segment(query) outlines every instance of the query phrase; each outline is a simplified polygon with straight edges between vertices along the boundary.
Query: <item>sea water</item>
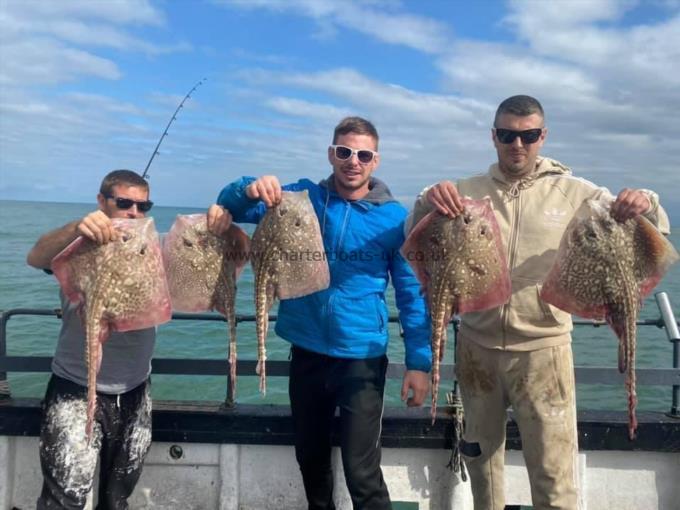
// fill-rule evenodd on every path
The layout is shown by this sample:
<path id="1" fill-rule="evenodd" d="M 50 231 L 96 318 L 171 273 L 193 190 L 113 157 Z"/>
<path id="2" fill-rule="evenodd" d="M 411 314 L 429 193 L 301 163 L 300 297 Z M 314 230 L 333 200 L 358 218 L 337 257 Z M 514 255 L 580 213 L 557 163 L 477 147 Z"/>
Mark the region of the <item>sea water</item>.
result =
<path id="1" fill-rule="evenodd" d="M 59 308 L 58 285 L 54 277 L 28 266 L 25 261 L 28 251 L 43 233 L 80 218 L 95 209 L 94 204 L 0 201 L 0 311 L 15 308 Z M 172 321 L 159 327 L 154 356 L 161 358 L 227 359 L 227 324 L 220 321 L 193 321 Z M 7 349 L 9 355 L 52 356 L 61 323 L 56 317 L 15 316 L 8 322 Z M 226 393 L 226 377 L 211 376 L 153 375 L 152 394 L 155 399 L 223 401 Z M 576 366 L 617 367 L 618 341 L 609 327 L 576 326 L 573 336 L 574 359 Z M 637 368 L 671 368 L 672 346 L 662 329 L 653 326 L 638 328 Z M 624 385 L 589 385 L 579 384 L 577 388 L 578 409 L 595 409 L 626 410 L 627 406 Z M 287 379 L 269 376 L 265 398 L 258 391 L 258 377 L 238 377 L 237 402 L 287 404 Z M 16 397 L 42 397 L 49 373 L 9 373 L 9 379 L 12 395 Z M 671 388 L 638 385 L 639 410 L 666 411 L 670 410 Z M 248 266 L 239 280 L 236 308 L 237 314 L 254 315 L 253 274 Z M 255 323 L 243 322 L 238 325 L 238 359 L 256 359 Z M 680 264 L 675 264 L 654 292 L 666 291 L 676 313 L 680 317 Z M 203 212 L 199 209 L 155 206 L 152 212 L 158 232 L 168 232 L 177 214 Z M 267 342 L 268 360 L 288 360 L 290 344 L 276 336 L 271 327 Z M 390 361 L 404 363 L 403 344 L 396 325 L 392 323 L 389 355 Z M 400 379 L 387 382 L 386 404 L 392 406 L 403 405 L 400 400 Z M 657 320 L 659 313 L 652 293 L 645 302 L 640 318 Z M 680 231 L 676 227 L 669 238 L 676 247 L 680 246 Z M 453 363 L 452 342 L 449 342 L 444 362 Z M 392 291 L 387 295 L 391 315 L 396 314 Z M 442 393 L 451 388 L 451 381 L 442 381 Z"/>

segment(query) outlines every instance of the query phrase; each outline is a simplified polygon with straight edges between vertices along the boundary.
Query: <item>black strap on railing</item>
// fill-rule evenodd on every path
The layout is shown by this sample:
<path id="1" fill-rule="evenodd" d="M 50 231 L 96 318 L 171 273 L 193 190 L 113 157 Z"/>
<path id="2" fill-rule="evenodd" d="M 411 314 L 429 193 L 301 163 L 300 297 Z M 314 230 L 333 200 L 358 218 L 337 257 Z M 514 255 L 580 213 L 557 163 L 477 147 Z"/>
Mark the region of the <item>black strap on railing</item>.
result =
<path id="1" fill-rule="evenodd" d="M 461 453 L 461 448 L 463 439 L 464 421 L 464 410 L 458 382 L 454 380 L 452 390 L 446 394 L 447 404 L 447 408 L 452 420 L 453 435 L 452 440 L 451 456 L 447 467 L 460 476 L 463 482 L 467 482 L 467 477 L 466 468 Z M 456 322 L 454 325 L 454 365 L 456 362 L 456 351 L 455 347 L 460 323 Z"/>
<path id="2" fill-rule="evenodd" d="M 460 476 L 463 482 L 467 481 L 467 476 L 465 464 L 461 456 L 461 447 L 463 439 L 464 421 L 464 411 L 460 392 L 457 381 L 454 381 L 454 388 L 446 394 L 448 409 L 452 420 L 453 432 L 451 456 L 447 467 Z"/>

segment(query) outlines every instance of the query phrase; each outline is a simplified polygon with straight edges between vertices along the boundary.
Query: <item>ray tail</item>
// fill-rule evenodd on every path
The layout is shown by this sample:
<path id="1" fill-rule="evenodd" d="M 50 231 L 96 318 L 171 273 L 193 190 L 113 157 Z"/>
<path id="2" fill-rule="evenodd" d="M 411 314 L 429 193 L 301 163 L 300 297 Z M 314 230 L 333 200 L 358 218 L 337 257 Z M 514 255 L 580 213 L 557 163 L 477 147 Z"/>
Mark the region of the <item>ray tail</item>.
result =
<path id="1" fill-rule="evenodd" d="M 266 359 L 266 349 L 265 344 L 268 327 L 268 310 L 269 308 L 267 288 L 269 284 L 269 279 L 265 270 L 261 267 L 257 275 L 256 288 L 256 329 L 258 349 L 256 373 L 260 376 L 259 388 L 261 393 L 266 394 L 266 369 L 265 365 Z"/>
<path id="2" fill-rule="evenodd" d="M 639 295 L 637 283 L 631 273 L 621 272 L 623 295 L 619 297 L 621 302 L 612 305 L 607 320 L 619 338 L 619 371 L 625 374 L 625 384 L 628 400 L 628 412 L 629 418 L 628 427 L 630 440 L 634 439 L 637 426 L 635 411 L 637 403 L 635 363 L 636 345 L 636 322 L 639 310 Z"/>
<path id="3" fill-rule="evenodd" d="M 431 409 L 432 423 L 434 424 L 436 418 L 438 394 L 440 379 L 440 367 L 446 341 L 446 321 L 448 301 L 449 294 L 444 281 L 440 281 L 431 300 L 430 313 L 431 315 L 432 339 L 431 347 L 432 351 L 432 405 Z"/>

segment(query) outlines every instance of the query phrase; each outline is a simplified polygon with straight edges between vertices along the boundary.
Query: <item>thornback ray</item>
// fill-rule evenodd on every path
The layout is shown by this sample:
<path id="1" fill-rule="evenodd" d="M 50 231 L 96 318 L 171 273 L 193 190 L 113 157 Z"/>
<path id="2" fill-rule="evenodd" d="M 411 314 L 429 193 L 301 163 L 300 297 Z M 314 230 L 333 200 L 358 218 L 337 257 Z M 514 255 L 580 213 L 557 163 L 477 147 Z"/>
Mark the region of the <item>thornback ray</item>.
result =
<path id="1" fill-rule="evenodd" d="M 265 369 L 266 355 L 265 342 L 268 329 L 268 313 L 276 298 L 281 300 L 297 298 L 326 289 L 330 283 L 330 275 L 322 238 L 317 217 L 306 190 L 301 192 L 282 192 L 281 202 L 268 210 L 258 225 L 252 237 L 251 260 L 255 278 L 256 327 L 258 346 L 258 357 L 257 372 L 260 377 L 260 391 L 266 393 L 266 373 Z"/>
<path id="2" fill-rule="evenodd" d="M 164 240 L 162 251 L 173 309 L 178 311 L 193 312 L 217 311 L 227 319 L 229 330 L 229 350 L 228 354 L 231 388 L 231 398 L 235 398 L 236 384 L 237 341 L 235 304 L 238 278 L 248 260 L 250 248 L 250 240 L 245 232 L 233 223 L 224 236 L 217 236 L 208 230 L 206 214 L 193 214 L 191 215 L 178 215 L 171 229 Z"/>
<path id="3" fill-rule="evenodd" d="M 499 227 L 488 198 L 477 200 L 462 198 L 464 212 L 453 219 L 434 211 L 426 215 L 413 229 L 401 249 L 401 253 L 413 268 L 426 296 L 431 320 L 432 362 L 432 421 L 435 421 L 440 375 L 440 366 L 446 345 L 446 329 L 452 315 L 488 309 L 502 305 L 509 300 L 511 292 L 509 273 Z"/>
<path id="4" fill-rule="evenodd" d="M 636 325 L 643 298 L 657 285 L 672 263 L 678 260 L 678 253 L 668 240 L 642 215 L 620 224 L 610 216 L 611 201 L 604 200 L 587 200 L 577 211 L 564 233 L 554 263 L 541 289 L 541 299 L 567 312 L 586 318 L 606 321 L 614 331 L 619 339 L 619 371 L 626 374 L 625 381 L 628 398 L 629 428 L 629 439 L 634 439 L 637 426 L 635 411 L 637 402 L 635 373 Z"/>
<path id="5" fill-rule="evenodd" d="M 76 239 L 53 259 L 51 267 L 69 301 L 78 304 L 86 335 L 86 347 L 85 352 L 88 376 L 88 395 L 86 434 L 89 442 L 92 433 L 96 404 L 96 381 L 102 358 L 102 345 L 113 331 L 121 332 L 152 327 L 171 320 L 171 308 L 158 236 L 152 218 L 132 219 L 112 219 L 113 226 L 119 231 L 118 239 L 101 246 L 82 236 Z"/>

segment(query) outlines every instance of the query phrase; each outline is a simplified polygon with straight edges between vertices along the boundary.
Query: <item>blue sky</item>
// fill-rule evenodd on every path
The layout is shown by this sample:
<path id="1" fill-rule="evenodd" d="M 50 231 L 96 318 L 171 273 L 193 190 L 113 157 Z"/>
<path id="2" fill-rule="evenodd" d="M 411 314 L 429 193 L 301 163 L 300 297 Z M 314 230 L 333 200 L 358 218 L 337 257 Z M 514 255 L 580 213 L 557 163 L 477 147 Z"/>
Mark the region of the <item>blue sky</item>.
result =
<path id="1" fill-rule="evenodd" d="M 382 163 L 377 173 L 408 207 L 422 187 L 445 178 L 454 179 L 482 172 L 496 159 L 489 131 L 497 103 L 517 93 L 532 94 L 544 104 L 549 135 L 542 152 L 570 166 L 575 173 L 618 192 L 624 186 L 656 189 L 677 223 L 680 219 L 680 0 L 642 2 L 598 0 L 492 2 L 368 0 L 60 1 L 0 0 L 0 198 L 92 202 L 102 176 L 116 167 L 143 170 L 173 110 L 196 82 L 207 77 L 179 114 L 150 169 L 153 200 L 160 205 L 205 206 L 214 201 L 220 188 L 241 175 L 276 174 L 285 183 L 305 176 L 318 181 L 330 172 L 325 153 L 335 125 L 343 116 L 355 114 L 371 119 L 380 131 Z"/>

